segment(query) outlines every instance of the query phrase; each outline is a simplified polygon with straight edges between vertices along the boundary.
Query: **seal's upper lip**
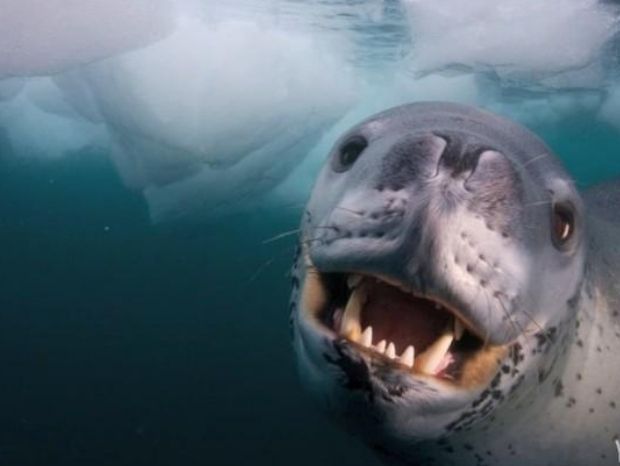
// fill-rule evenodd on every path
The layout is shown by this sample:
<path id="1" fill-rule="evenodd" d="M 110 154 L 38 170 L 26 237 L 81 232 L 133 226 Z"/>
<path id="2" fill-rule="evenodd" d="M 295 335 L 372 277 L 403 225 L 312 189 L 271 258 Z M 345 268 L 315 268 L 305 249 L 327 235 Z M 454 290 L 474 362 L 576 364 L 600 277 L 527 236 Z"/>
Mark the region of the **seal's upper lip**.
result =
<path id="1" fill-rule="evenodd" d="M 303 289 L 302 306 L 307 318 L 316 324 L 317 329 L 333 338 L 345 338 L 362 354 L 377 362 L 386 363 L 397 369 L 407 371 L 413 376 L 431 376 L 441 380 L 466 385 L 484 383 L 496 372 L 499 362 L 506 350 L 506 346 L 494 346 L 487 344 L 459 317 L 459 313 L 438 300 L 415 294 L 396 283 L 368 274 L 335 273 L 323 274 L 309 264 Z"/>

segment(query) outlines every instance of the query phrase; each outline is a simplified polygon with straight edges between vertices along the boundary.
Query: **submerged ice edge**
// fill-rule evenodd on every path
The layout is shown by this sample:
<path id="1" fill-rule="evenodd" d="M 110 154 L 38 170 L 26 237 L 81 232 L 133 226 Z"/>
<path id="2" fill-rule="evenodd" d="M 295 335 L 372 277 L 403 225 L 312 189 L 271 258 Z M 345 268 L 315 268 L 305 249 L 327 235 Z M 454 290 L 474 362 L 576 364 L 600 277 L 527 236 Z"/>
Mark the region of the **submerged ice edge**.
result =
<path id="1" fill-rule="evenodd" d="M 39 33 L 29 44 L 36 47 L 51 29 L 41 28 L 36 10 L 17 27 L 11 20 L 24 19 L 26 2 L 9 1 L 10 14 L 0 19 L 5 34 L 0 34 L 0 73 L 15 75 L 21 57 L 21 76 L 0 80 L 0 127 L 16 156 L 56 157 L 96 145 L 109 153 L 126 185 L 144 193 L 154 221 L 165 221 L 196 213 L 212 215 L 254 203 L 265 192 L 297 202 L 306 196 L 322 155 L 343 127 L 380 109 L 413 100 L 449 100 L 487 106 L 533 126 L 569 119 L 584 113 L 620 127 L 620 103 L 613 73 L 613 40 L 618 31 L 617 9 L 594 1 L 558 0 L 544 2 L 506 0 L 499 3 L 477 0 L 464 10 L 455 7 L 455 0 L 370 0 L 353 6 L 345 2 L 234 1 L 221 6 L 199 0 L 163 0 L 148 14 L 139 14 L 140 2 L 134 4 L 135 14 L 124 19 L 149 27 L 128 29 L 109 42 L 109 23 L 115 16 L 115 1 L 86 10 L 63 8 L 63 0 L 51 3 L 73 27 L 43 48 L 19 55 L 13 42 L 32 29 Z M 34 127 L 39 137 L 29 137 Z M 12 26 L 18 34 L 7 34 Z"/>

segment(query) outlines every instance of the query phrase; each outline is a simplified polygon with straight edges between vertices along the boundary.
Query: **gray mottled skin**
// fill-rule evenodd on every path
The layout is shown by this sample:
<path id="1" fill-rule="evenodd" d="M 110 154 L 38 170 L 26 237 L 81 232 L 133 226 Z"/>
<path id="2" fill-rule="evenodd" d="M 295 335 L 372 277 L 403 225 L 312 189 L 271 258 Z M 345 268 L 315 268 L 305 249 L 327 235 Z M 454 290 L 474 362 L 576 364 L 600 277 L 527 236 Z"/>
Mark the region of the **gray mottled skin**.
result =
<path id="1" fill-rule="evenodd" d="M 620 183 L 607 183 L 580 195 L 554 155 L 537 137 L 518 125 L 481 110 L 453 104 L 423 103 L 398 107 L 375 116 L 351 129 L 337 142 L 318 179 L 302 223 L 302 244 L 294 269 L 291 322 L 302 382 L 329 414 L 351 432 L 364 438 L 388 463 L 432 465 L 575 465 L 618 464 L 615 439 L 620 438 L 620 373 L 617 360 L 620 349 L 620 288 L 618 269 L 620 261 Z M 497 370 L 484 385 L 463 390 L 443 385 L 428 377 L 412 375 L 376 361 L 356 351 L 347 341 L 324 332 L 305 317 L 299 297 L 307 272 L 305 256 L 322 272 L 358 272 L 383 276 L 407 285 L 415 292 L 438 298 L 457 308 L 472 325 L 486 330 L 488 342 L 509 347 Z M 568 202 L 575 207 L 576 233 L 566 245 L 557 248 L 551 239 L 551 205 Z M 368 145 L 350 168 L 338 164 L 338 153 L 347 142 L 363 136 Z"/>

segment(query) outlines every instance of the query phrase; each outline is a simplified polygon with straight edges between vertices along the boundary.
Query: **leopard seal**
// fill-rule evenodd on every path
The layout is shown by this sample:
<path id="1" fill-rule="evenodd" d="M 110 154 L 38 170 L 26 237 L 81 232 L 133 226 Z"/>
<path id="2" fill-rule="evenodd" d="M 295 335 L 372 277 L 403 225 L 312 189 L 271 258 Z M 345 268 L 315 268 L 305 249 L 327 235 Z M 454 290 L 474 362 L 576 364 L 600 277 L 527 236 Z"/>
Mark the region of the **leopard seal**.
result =
<path id="1" fill-rule="evenodd" d="M 302 383 L 336 422 L 368 443 L 389 464 L 430 465 L 553 465 L 616 464 L 620 434 L 620 377 L 617 355 L 620 351 L 620 245 L 620 182 L 607 182 L 581 194 L 557 158 L 538 137 L 519 125 L 482 109 L 450 103 L 413 103 L 384 111 L 351 128 L 337 141 L 319 175 L 302 218 L 300 244 L 293 272 L 291 327 Z"/>

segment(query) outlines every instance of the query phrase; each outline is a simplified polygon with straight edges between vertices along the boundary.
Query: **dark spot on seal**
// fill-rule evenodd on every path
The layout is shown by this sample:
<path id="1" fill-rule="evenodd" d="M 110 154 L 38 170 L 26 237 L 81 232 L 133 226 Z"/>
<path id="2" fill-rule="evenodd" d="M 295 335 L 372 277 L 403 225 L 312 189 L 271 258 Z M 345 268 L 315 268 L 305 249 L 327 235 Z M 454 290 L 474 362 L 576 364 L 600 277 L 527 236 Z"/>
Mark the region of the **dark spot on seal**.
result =
<path id="1" fill-rule="evenodd" d="M 562 397 L 563 395 L 563 391 L 564 389 L 562 381 L 559 379 L 558 379 L 555 384 L 554 389 L 554 393 L 555 397 Z"/>
<path id="2" fill-rule="evenodd" d="M 334 342 L 333 347 L 338 355 L 335 359 L 328 354 L 324 354 L 324 357 L 327 362 L 340 368 L 345 376 L 345 380 L 344 387 L 350 390 L 357 391 L 361 391 L 367 393 L 370 402 L 374 402 L 374 395 L 370 381 L 370 375 L 368 367 L 364 361 L 352 352 L 347 350 L 347 342 L 344 340 L 338 340 Z"/>
<path id="3" fill-rule="evenodd" d="M 525 376 L 521 374 L 515 383 L 510 389 L 509 394 L 510 395 L 514 394 L 514 393 L 519 387 L 523 382 L 525 380 Z"/>

